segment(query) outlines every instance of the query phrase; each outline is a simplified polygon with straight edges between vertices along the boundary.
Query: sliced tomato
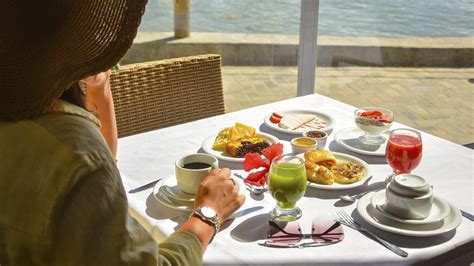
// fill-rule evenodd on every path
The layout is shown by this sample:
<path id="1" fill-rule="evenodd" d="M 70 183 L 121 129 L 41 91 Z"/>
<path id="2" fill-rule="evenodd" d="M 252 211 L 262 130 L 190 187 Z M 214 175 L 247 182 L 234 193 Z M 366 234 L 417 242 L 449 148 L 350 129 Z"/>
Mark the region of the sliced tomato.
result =
<path id="1" fill-rule="evenodd" d="M 270 118 L 270 120 L 271 122 L 276 124 L 280 122 L 282 118 L 283 117 L 277 114 L 273 113 Z"/>

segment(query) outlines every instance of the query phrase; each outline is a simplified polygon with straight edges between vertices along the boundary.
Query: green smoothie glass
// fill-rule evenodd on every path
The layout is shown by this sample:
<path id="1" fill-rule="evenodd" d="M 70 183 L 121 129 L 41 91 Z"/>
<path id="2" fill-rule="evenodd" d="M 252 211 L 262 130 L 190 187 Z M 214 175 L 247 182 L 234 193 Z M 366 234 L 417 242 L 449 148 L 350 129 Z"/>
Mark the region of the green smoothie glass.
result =
<path id="1" fill-rule="evenodd" d="M 277 206 L 270 212 L 272 219 L 280 221 L 293 221 L 299 219 L 303 212 L 296 206 L 296 202 L 304 195 L 307 185 L 306 173 L 303 159 L 299 157 L 290 155 L 276 157 L 272 162 L 267 182 L 268 182 L 268 189 L 272 196 L 277 202 Z"/>

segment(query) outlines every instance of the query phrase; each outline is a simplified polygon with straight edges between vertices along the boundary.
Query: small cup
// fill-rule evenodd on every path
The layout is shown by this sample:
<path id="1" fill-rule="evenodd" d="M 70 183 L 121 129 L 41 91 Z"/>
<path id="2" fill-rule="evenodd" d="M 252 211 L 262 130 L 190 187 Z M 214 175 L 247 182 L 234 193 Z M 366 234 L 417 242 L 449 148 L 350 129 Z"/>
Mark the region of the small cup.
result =
<path id="1" fill-rule="evenodd" d="M 200 184 L 205 177 L 209 174 L 212 169 L 218 168 L 218 162 L 217 158 L 213 156 L 208 154 L 197 153 L 184 156 L 175 161 L 175 172 L 177 180 L 178 187 L 184 192 L 190 194 L 196 194 Z"/>
<path id="2" fill-rule="evenodd" d="M 432 207 L 433 199 L 433 191 L 431 186 L 421 177 L 413 175 L 406 174 L 404 175 L 399 175 L 394 178 L 387 187 L 386 192 L 386 203 L 385 210 L 392 215 L 406 219 L 423 219 L 429 216 Z"/>
<path id="3" fill-rule="evenodd" d="M 317 141 L 317 149 L 324 149 L 325 147 L 328 136 L 328 135 L 325 131 L 317 130 L 311 130 L 303 132 L 303 136 L 314 139 Z"/>
<path id="4" fill-rule="evenodd" d="M 299 137 L 291 139 L 291 143 L 293 154 L 298 154 L 303 153 L 309 150 L 317 149 L 318 145 L 318 143 L 316 139 L 305 137 Z"/>

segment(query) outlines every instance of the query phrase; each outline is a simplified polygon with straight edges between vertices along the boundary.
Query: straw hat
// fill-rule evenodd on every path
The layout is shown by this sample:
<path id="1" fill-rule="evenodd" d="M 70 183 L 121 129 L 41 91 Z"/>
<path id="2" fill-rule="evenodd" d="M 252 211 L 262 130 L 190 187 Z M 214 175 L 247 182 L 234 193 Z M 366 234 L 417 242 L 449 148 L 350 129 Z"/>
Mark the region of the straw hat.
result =
<path id="1" fill-rule="evenodd" d="M 41 113 L 73 83 L 83 78 L 105 70 L 116 64 L 132 44 L 144 10 L 146 0 L 45 0 L 41 1 L 33 0 L 1 0 L 0 5 L 0 120 L 16 120 L 30 118 Z"/>

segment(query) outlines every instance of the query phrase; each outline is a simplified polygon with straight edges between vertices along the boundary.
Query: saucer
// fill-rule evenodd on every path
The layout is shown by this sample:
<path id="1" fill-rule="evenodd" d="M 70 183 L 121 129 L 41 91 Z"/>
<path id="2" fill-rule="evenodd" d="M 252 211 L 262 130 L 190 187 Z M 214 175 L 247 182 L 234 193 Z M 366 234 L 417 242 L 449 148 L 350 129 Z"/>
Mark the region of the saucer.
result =
<path id="1" fill-rule="evenodd" d="M 366 155 L 377 156 L 385 156 L 385 152 L 388 138 L 389 138 L 389 131 L 385 131 L 381 134 L 386 140 L 385 142 L 379 145 L 367 145 L 360 142 L 359 139 L 360 136 L 364 135 L 365 132 L 358 128 L 354 127 L 349 127 L 351 128 L 346 128 L 339 131 L 335 134 L 334 138 L 337 143 L 344 148 L 357 153 Z"/>
<path id="2" fill-rule="evenodd" d="M 153 195 L 156 200 L 160 203 L 170 208 L 190 212 L 194 210 L 194 196 L 180 191 L 177 185 L 177 181 L 175 177 L 168 177 L 159 181 L 155 186 L 153 191 Z M 245 194 L 245 186 L 243 180 L 236 178 L 231 177 L 239 190 L 239 194 Z"/>
<path id="3" fill-rule="evenodd" d="M 190 194 L 184 192 L 178 187 L 176 178 L 171 178 L 169 177 L 164 179 L 162 185 L 161 183 L 160 191 L 170 199 L 173 201 L 177 202 L 181 202 L 189 204 L 194 204 L 194 195 Z"/>
<path id="4" fill-rule="evenodd" d="M 402 223 L 411 224 L 416 224 L 420 225 L 438 222 L 444 219 L 450 214 L 451 210 L 448 203 L 443 199 L 436 196 L 433 197 L 433 203 L 430 214 L 429 216 L 423 219 L 415 220 L 417 219 L 406 219 L 399 217 L 393 215 L 385 211 L 384 208 L 386 203 L 385 190 L 383 190 L 375 193 L 371 199 L 371 203 L 373 208 L 378 212 L 384 216 L 388 218 Z"/>
<path id="5" fill-rule="evenodd" d="M 194 202 L 189 201 L 189 202 L 177 200 L 174 200 L 168 196 L 166 191 L 165 193 L 162 188 L 165 182 L 168 182 L 168 185 L 172 184 L 176 184 L 177 182 L 175 177 L 169 177 L 161 180 L 156 184 L 153 191 L 153 195 L 156 200 L 162 204 L 173 209 L 175 209 L 185 211 L 193 211 L 194 209 Z M 193 198 L 194 200 L 194 195 Z"/>
<path id="6" fill-rule="evenodd" d="M 460 211 L 452 204 L 448 202 L 450 210 L 449 215 L 443 219 L 437 222 L 425 224 L 408 224 L 393 220 L 383 215 L 375 209 L 371 202 L 372 197 L 374 196 L 374 192 L 365 195 L 359 199 L 357 206 L 357 211 L 362 219 L 371 225 L 382 230 L 402 235 L 420 237 L 429 237 L 439 235 L 455 229 L 460 225 L 462 217 Z"/>

